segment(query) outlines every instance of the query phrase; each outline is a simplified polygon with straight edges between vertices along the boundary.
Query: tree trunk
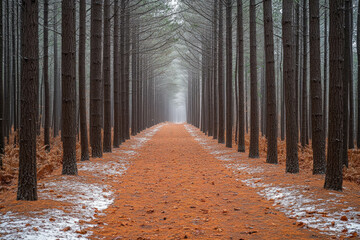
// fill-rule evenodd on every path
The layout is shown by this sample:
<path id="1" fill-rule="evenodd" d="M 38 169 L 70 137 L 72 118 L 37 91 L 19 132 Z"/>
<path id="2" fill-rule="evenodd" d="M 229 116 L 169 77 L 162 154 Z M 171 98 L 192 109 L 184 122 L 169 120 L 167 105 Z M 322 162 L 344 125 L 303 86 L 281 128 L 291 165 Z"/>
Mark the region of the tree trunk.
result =
<path id="1" fill-rule="evenodd" d="M 342 174 L 343 164 L 343 132 L 344 106 L 343 102 L 344 98 L 343 96 L 344 72 L 344 22 L 344 0 L 332 0 L 330 3 L 330 13 L 329 48 L 329 89 L 331 98 L 329 98 L 329 119 L 327 160 L 325 181 L 324 188 L 333 190 L 342 191 L 342 186 L 343 178 Z"/>
<path id="2" fill-rule="evenodd" d="M 102 1 L 98 0 L 91 0 L 91 35 L 90 44 L 91 48 L 90 63 L 90 82 L 91 80 L 90 89 L 90 139 L 92 151 L 92 157 L 97 158 L 102 158 L 102 138 L 101 134 L 102 124 L 102 83 L 101 68 L 102 34 Z"/>
<path id="3" fill-rule="evenodd" d="M 232 88 L 233 90 L 232 83 L 232 0 L 227 0 L 226 3 L 226 100 L 227 98 L 226 105 L 226 147 L 231 148 L 232 146 L 232 121 L 233 123 L 232 114 L 232 105 L 233 107 L 232 100 L 233 102 L 232 95 Z"/>
<path id="4" fill-rule="evenodd" d="M 137 68 L 137 60 L 138 56 L 137 52 L 138 48 L 137 44 L 137 40 L 138 28 L 136 24 L 135 29 L 135 31 L 132 31 L 132 72 L 131 91 L 132 101 L 131 126 L 131 135 L 135 136 L 137 132 L 136 128 L 137 126 L 136 124 L 138 115 L 136 115 L 137 97 L 136 86 L 138 79 L 137 80 L 138 75 Z"/>
<path id="5" fill-rule="evenodd" d="M 348 149 L 354 149 L 354 100 L 353 95 L 354 97 L 353 80 L 353 7 L 352 0 L 349 0 L 349 12 L 350 24 L 349 49 L 350 54 L 349 59 L 349 63 L 348 67 L 349 69 L 349 79 L 348 77 L 349 85 L 349 124 L 348 145 Z"/>
<path id="6" fill-rule="evenodd" d="M 323 130 L 323 119 L 322 96 L 321 76 L 320 43 L 320 23 L 319 4 L 319 0 L 311 0 L 309 4 L 310 28 L 309 27 L 310 45 L 310 75 L 311 103 L 312 125 L 312 129 L 313 167 L 313 174 L 325 174 L 325 142 Z"/>
<path id="7" fill-rule="evenodd" d="M 125 97 L 125 101 L 124 112 L 125 110 L 124 119 L 124 133 L 123 131 L 124 137 L 123 135 L 124 141 L 130 138 L 130 124 L 129 126 L 130 120 L 130 103 L 129 99 L 130 93 L 129 95 L 130 81 L 130 49 L 131 51 L 130 44 L 130 13 L 131 15 L 130 8 L 130 2 L 128 1 L 126 5 L 125 20 L 125 52 L 124 72 L 125 76 L 125 92 L 124 90 Z"/>
<path id="8" fill-rule="evenodd" d="M 22 59 L 21 94 L 21 111 L 19 165 L 19 172 L 17 196 L 17 200 L 25 200 L 32 201 L 37 200 L 36 153 L 36 137 L 38 98 L 39 57 L 39 47 L 38 24 L 38 0 L 22 0 L 22 11 L 21 16 L 23 25 L 22 30 L 22 36 L 21 40 L 22 44 Z"/>
<path id="9" fill-rule="evenodd" d="M 323 100 L 324 104 L 323 109 L 323 118 L 324 137 L 326 141 L 327 135 L 327 128 L 328 120 L 327 122 L 328 116 L 328 96 L 327 92 L 328 86 L 328 26 L 328 14 L 327 9 L 328 7 L 327 0 L 325 0 L 324 15 L 324 65 L 323 69 L 324 73 L 324 96 Z"/>
<path id="10" fill-rule="evenodd" d="M 357 121 L 357 148 L 360 149 L 360 80 L 359 82 L 360 76 L 360 0 L 358 3 L 358 7 L 357 26 L 357 50 L 358 68 L 358 90 L 357 94 L 358 106 L 357 104 L 358 109 L 357 114 L 358 112 Z"/>
<path id="11" fill-rule="evenodd" d="M 213 139 L 217 139 L 218 137 L 218 96 L 217 98 L 218 92 L 217 80 L 218 78 L 217 63 L 218 57 L 217 59 L 218 49 L 218 32 L 217 30 L 218 26 L 217 21 L 218 23 L 218 10 L 219 2 L 218 0 L 214 0 L 214 5 L 213 26 L 213 94 Z M 192 78 L 192 80 L 195 81 L 195 78 Z M 195 86 L 195 82 L 194 81 L 194 86 Z M 195 92 L 192 94 L 196 94 Z M 193 113 L 196 114 L 196 112 Z"/>
<path id="12" fill-rule="evenodd" d="M 119 15 L 120 13 L 119 2 L 120 1 L 116 0 L 114 2 L 114 28 L 113 33 L 114 31 L 113 48 L 113 80 L 114 84 L 113 85 L 114 109 L 113 113 L 114 115 L 114 119 L 113 142 L 113 147 L 118 149 L 120 144 L 119 129 L 119 95 L 120 97 L 119 88 L 120 81 L 119 68 L 119 29 Z"/>
<path id="13" fill-rule="evenodd" d="M 223 88 L 224 83 L 223 72 L 223 7 L 224 3 L 221 1 L 219 1 L 219 29 L 218 50 L 218 81 L 218 103 L 219 117 L 218 142 L 221 143 L 225 143 L 224 134 L 224 107 Z"/>
<path id="14" fill-rule="evenodd" d="M 294 72 L 295 58 L 293 28 L 292 29 L 293 19 L 293 0 L 283 0 L 283 8 L 282 23 L 283 31 L 282 35 L 283 39 L 283 52 L 284 56 L 283 75 L 283 79 L 285 86 L 285 94 L 286 116 L 286 172 L 291 173 L 299 173 L 298 151 L 297 142 L 298 142 L 296 122 L 296 110 L 294 107 L 296 94 L 295 93 L 295 83 Z"/>
<path id="15" fill-rule="evenodd" d="M 350 50 L 351 40 L 350 35 L 351 37 L 350 8 L 350 0 L 345 0 L 345 26 L 344 39 L 345 43 L 344 46 L 344 64 L 343 75 L 344 73 L 343 79 L 344 83 L 343 88 L 344 93 L 343 96 L 343 107 L 344 111 L 343 126 L 343 164 L 348 168 L 348 152 L 349 120 L 349 87 L 350 79 L 352 74 L 350 66 L 351 62 L 351 57 Z"/>
<path id="16" fill-rule="evenodd" d="M 44 137 L 44 142 L 45 148 L 48 152 L 50 149 L 50 135 L 49 131 L 50 125 L 50 102 L 49 85 L 48 64 L 48 60 L 49 56 L 48 55 L 48 6 L 49 8 L 48 0 L 44 0 L 44 30 L 43 28 L 44 34 L 43 32 L 44 38 L 44 47 L 43 68 L 44 84 L 45 90 L 45 116 Z"/>
<path id="17" fill-rule="evenodd" d="M 85 69 L 86 59 L 86 0 L 80 0 L 80 22 L 79 20 L 80 25 L 79 46 L 79 65 L 78 63 L 79 71 L 79 100 L 80 122 L 81 146 L 81 160 L 84 161 L 89 160 L 88 137 L 87 121 L 86 106 L 86 73 Z"/>
<path id="18" fill-rule="evenodd" d="M 16 31 L 15 18 L 16 12 L 15 5 L 15 1 L 12 1 L 12 52 L 12 93 L 12 98 L 13 102 L 12 106 L 13 116 L 13 124 L 15 136 L 14 137 L 14 146 L 16 146 L 17 138 L 17 127 L 18 129 L 17 122 L 17 96 L 16 91 L 18 87 L 17 84 L 17 80 L 16 69 L 17 71 L 16 62 L 16 57 L 17 59 L 16 50 L 16 46 L 17 48 L 16 41 Z"/>
<path id="19" fill-rule="evenodd" d="M 256 22 L 256 9 L 255 0 L 250 0 L 250 62 L 251 84 L 251 105 L 250 109 L 251 113 L 251 121 L 250 141 L 249 158 L 259 158 L 259 111 L 258 104 L 257 69 L 257 57 Z"/>
<path id="20" fill-rule="evenodd" d="M 0 152 L 0 169 L 4 168 L 3 167 L 3 156 L 5 152 L 4 133 L 4 90 L 3 86 L 4 82 L 3 73 L 3 1 L 1 1 L 0 4 L 0 102 Z"/>
<path id="21" fill-rule="evenodd" d="M 307 88 L 308 90 L 307 83 L 307 30 L 307 10 L 306 8 L 307 4 L 307 0 L 303 0 L 303 79 L 302 84 L 303 82 L 302 91 L 302 120 L 301 139 L 301 143 L 304 148 L 307 144 L 308 142 L 308 96 Z"/>
<path id="22" fill-rule="evenodd" d="M 53 115 L 53 123 L 54 137 L 57 137 L 59 134 L 60 125 L 61 113 L 61 98 L 60 94 L 61 90 L 61 84 L 59 80 L 58 67 L 58 52 L 57 27 L 57 23 L 58 5 L 55 1 L 54 4 L 54 20 L 53 18 L 54 24 L 53 22 L 54 28 L 54 40 L 53 38 L 54 44 L 54 86 Z"/>
<path id="23" fill-rule="evenodd" d="M 276 87 L 274 59 L 274 41 L 273 28 L 272 5 L 272 0 L 263 0 L 264 16 L 264 29 L 265 43 L 266 73 L 266 80 L 267 102 L 266 120 L 267 136 L 267 163 L 278 164 L 277 153 L 277 127 L 276 104 Z"/>
<path id="24" fill-rule="evenodd" d="M 76 106 L 76 79 L 75 75 L 76 69 L 76 35 L 75 4 L 74 0 L 63 0 L 62 3 L 62 128 L 63 150 L 63 165 L 62 174 L 67 175 L 77 175 L 76 154 L 76 116 L 75 112 Z"/>
<path id="25" fill-rule="evenodd" d="M 295 75 L 296 101 L 296 123 L 298 133 L 299 131 L 299 94 L 300 96 L 299 92 L 300 72 L 300 3 L 298 2 L 294 3 L 296 4 L 296 34 L 295 32 L 296 40 L 296 63 L 295 67 L 296 67 L 295 71 Z"/>
<path id="26" fill-rule="evenodd" d="M 104 29 L 103 27 L 104 32 L 103 64 L 103 75 L 104 87 L 103 85 L 104 91 L 104 130 L 103 151 L 106 152 L 112 152 L 111 143 L 111 94 L 110 71 L 110 23 L 111 19 L 110 12 L 110 0 L 105 0 L 104 3 Z"/>

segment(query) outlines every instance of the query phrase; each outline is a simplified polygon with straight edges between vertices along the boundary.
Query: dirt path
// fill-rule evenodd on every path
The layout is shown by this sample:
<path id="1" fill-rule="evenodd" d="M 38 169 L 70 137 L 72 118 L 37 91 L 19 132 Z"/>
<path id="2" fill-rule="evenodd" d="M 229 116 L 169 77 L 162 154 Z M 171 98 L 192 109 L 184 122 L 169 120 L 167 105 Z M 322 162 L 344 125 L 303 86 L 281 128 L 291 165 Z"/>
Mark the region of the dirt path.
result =
<path id="1" fill-rule="evenodd" d="M 125 175 L 117 177 L 113 184 L 115 202 L 105 210 L 103 216 L 97 216 L 93 223 L 97 226 L 89 230 L 93 231 L 92 238 L 97 239 L 235 239 L 312 239 L 324 238 L 319 233 L 305 229 L 300 226 L 296 225 L 296 220 L 290 219 L 274 208 L 272 202 L 266 200 L 258 195 L 255 190 L 238 181 L 231 170 L 225 167 L 222 162 L 206 151 L 189 133 L 183 125 L 169 124 L 162 127 L 140 150 Z"/>

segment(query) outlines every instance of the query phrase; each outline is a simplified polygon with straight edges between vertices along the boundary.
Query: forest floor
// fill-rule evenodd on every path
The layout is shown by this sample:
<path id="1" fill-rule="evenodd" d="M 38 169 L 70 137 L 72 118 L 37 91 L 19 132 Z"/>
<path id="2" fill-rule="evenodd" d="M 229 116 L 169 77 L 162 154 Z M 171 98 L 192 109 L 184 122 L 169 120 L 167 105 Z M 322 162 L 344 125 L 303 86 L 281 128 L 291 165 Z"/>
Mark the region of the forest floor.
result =
<path id="1" fill-rule="evenodd" d="M 125 143 L 118 149 L 100 159 L 79 163 L 79 177 L 62 176 L 59 168 L 49 176 L 39 181 L 39 202 L 16 202 L 16 185 L 0 193 L 0 239 L 183 239 L 298 239 L 357 238 L 360 233 L 360 186 L 353 182 L 344 182 L 344 192 L 327 191 L 323 189 L 324 176 L 314 176 L 306 171 L 294 175 L 285 173 L 284 164 L 274 165 L 265 164 L 265 158 L 249 159 L 246 154 L 237 152 L 235 146 L 232 150 L 206 136 L 197 129 L 188 124 L 161 124 L 145 131 Z"/>

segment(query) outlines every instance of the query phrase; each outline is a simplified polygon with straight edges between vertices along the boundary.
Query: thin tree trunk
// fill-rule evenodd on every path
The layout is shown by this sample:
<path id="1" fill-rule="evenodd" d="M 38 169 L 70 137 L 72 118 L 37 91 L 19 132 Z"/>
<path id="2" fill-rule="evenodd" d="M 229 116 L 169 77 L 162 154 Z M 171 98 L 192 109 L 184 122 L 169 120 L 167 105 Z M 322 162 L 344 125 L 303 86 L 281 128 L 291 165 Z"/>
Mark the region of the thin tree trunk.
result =
<path id="1" fill-rule="evenodd" d="M 298 150 L 297 145 L 298 139 L 297 135 L 296 118 L 296 110 L 294 107 L 296 94 L 295 93 L 295 80 L 294 75 L 295 73 L 294 68 L 295 62 L 294 39 L 294 35 L 292 26 L 293 22 L 292 20 L 293 6 L 293 0 L 283 0 L 283 10 L 282 23 L 283 31 L 282 35 L 283 39 L 283 51 L 284 57 L 283 76 L 285 87 L 285 94 L 286 116 L 286 172 L 291 173 L 299 173 Z"/>
<path id="2" fill-rule="evenodd" d="M 358 105 L 357 104 L 358 109 L 357 114 L 358 112 L 357 121 L 357 148 L 360 149 L 360 80 L 359 82 L 360 76 L 360 0 L 358 3 L 357 28 L 357 50 L 358 68 L 358 83 L 357 87 L 358 87 L 357 97 Z"/>
<path id="3" fill-rule="evenodd" d="M 15 33 L 16 35 L 15 15 L 16 15 L 15 11 L 15 1 L 12 1 L 12 81 L 13 91 L 12 95 L 13 103 L 12 108 L 13 114 L 13 118 L 14 134 L 15 132 L 14 139 L 14 145 L 16 145 L 17 139 L 17 127 L 18 129 L 17 122 L 17 98 L 16 89 L 18 88 L 17 84 L 16 65 L 16 57 L 17 59 L 16 52 L 16 46 L 17 48 L 16 42 L 16 38 Z"/>
<path id="4" fill-rule="evenodd" d="M 231 148 L 232 146 L 232 121 L 233 123 L 232 114 L 232 100 L 233 102 L 232 95 L 232 88 L 233 90 L 232 83 L 232 28 L 232 0 L 227 0 L 226 9 L 226 97 L 227 101 L 226 102 L 226 147 Z"/>
<path id="5" fill-rule="evenodd" d="M 217 69 L 218 69 L 217 63 L 218 57 L 217 59 L 218 49 L 218 30 L 217 32 L 218 24 L 218 4 L 219 6 L 218 0 L 214 0 L 213 31 L 213 139 L 217 139 L 218 137 L 218 110 L 217 112 L 218 106 L 218 96 L 217 98 L 218 92 L 217 80 L 218 78 L 218 73 Z"/>
<path id="6" fill-rule="evenodd" d="M 298 133 L 299 131 L 299 92 L 300 72 L 300 3 L 298 2 L 294 3 L 296 4 L 296 34 L 295 32 L 296 40 L 296 63 L 295 68 L 296 66 L 295 74 L 296 102 L 296 107 L 295 105 L 296 111 L 296 123 Z"/>
<path id="7" fill-rule="evenodd" d="M 348 168 L 348 151 L 349 121 L 349 87 L 350 79 L 352 74 L 350 66 L 351 62 L 351 56 L 350 52 L 351 48 L 350 49 L 351 41 L 350 37 L 351 35 L 350 10 L 350 0 L 345 0 L 345 23 L 344 42 L 345 40 L 344 49 L 344 73 L 343 82 L 344 80 L 343 91 L 344 91 L 343 98 L 344 119 L 343 126 L 343 164 Z"/>
<path id="8" fill-rule="evenodd" d="M 36 153 L 36 137 L 38 101 L 38 88 L 39 66 L 39 47 L 38 24 L 38 0 L 24 0 L 22 3 L 22 14 L 21 14 L 23 26 L 22 31 L 22 59 L 21 94 L 21 111 L 19 163 L 19 172 L 17 196 L 17 200 L 25 200 L 32 201 L 37 200 Z"/>
<path id="9" fill-rule="evenodd" d="M 348 148 L 350 149 L 354 149 L 354 100 L 353 95 L 354 97 L 353 80 L 353 7 L 352 0 L 349 0 L 350 29 L 349 44 L 349 49 L 350 53 L 349 61 L 350 61 L 348 66 L 349 68 L 349 79 L 348 77 L 349 85 L 349 125 L 348 144 Z"/>
<path id="10" fill-rule="evenodd" d="M 128 1 L 126 6 L 125 27 L 125 60 L 124 64 L 125 72 L 125 92 L 124 90 L 125 96 L 125 103 L 124 112 L 125 110 L 124 119 L 124 141 L 128 139 L 130 139 L 130 108 L 130 99 L 129 101 L 130 92 L 129 94 L 130 88 L 130 49 L 131 51 L 130 44 L 130 38 L 131 34 L 130 29 L 130 2 Z"/>
<path id="11" fill-rule="evenodd" d="M 102 158 L 102 138 L 101 134 L 102 124 L 102 87 L 101 64 L 102 34 L 102 1 L 96 0 L 91 0 L 91 36 L 90 43 L 91 47 L 90 66 L 90 82 L 91 80 L 90 89 L 90 139 L 92 151 L 92 157 L 97 158 Z"/>
<path id="12" fill-rule="evenodd" d="M 324 65 L 323 69 L 324 73 L 324 96 L 323 100 L 324 104 L 323 109 L 323 117 L 324 137 L 326 141 L 327 135 L 327 128 L 328 120 L 327 122 L 328 116 L 328 93 L 327 95 L 328 89 L 328 40 L 328 13 L 327 9 L 328 7 L 327 0 L 325 0 L 324 7 Z"/>
<path id="13" fill-rule="evenodd" d="M 77 175 L 76 152 L 76 114 L 74 114 L 76 111 L 76 78 L 75 74 L 76 70 L 76 31 L 75 8 L 75 4 L 74 0 L 63 0 L 62 3 L 62 128 L 63 150 L 63 165 L 62 174 L 67 175 Z"/>
<path id="14" fill-rule="evenodd" d="M 308 91 L 307 82 L 307 30 L 307 7 L 306 9 L 307 4 L 307 0 L 303 0 L 303 79 L 302 84 L 303 82 L 302 91 L 302 122 L 301 139 L 301 143 L 304 148 L 307 144 L 308 142 L 308 94 L 307 89 Z"/>
<path id="15" fill-rule="evenodd" d="M 255 0 L 250 0 L 250 62 L 251 84 L 251 108 L 250 106 L 251 114 L 251 121 L 250 141 L 249 158 L 259 158 L 259 117 L 258 100 L 257 77 L 257 57 L 256 22 L 256 7 Z"/>
<path id="16" fill-rule="evenodd" d="M 223 73 L 223 7 L 224 3 L 221 1 L 219 1 L 219 34 L 218 49 L 219 53 L 218 58 L 218 91 L 219 103 L 218 107 L 219 113 L 219 121 L 218 138 L 218 142 L 221 143 L 225 143 L 224 134 L 224 107 L 223 100 L 224 102 L 223 93 L 224 78 Z"/>
<path id="17" fill-rule="evenodd" d="M 87 121 L 86 106 L 86 72 L 85 68 L 86 60 L 86 0 L 80 0 L 80 22 L 79 20 L 80 25 L 79 46 L 79 65 L 78 63 L 79 71 L 79 100 L 80 122 L 81 146 L 81 160 L 84 161 L 89 160 L 88 137 Z"/>
<path id="18" fill-rule="evenodd" d="M 344 4 L 344 0 L 332 0 L 330 3 L 330 19 L 329 42 L 329 71 L 329 89 L 331 98 L 329 98 L 329 130 L 328 137 L 327 160 L 325 181 L 324 188 L 333 190 L 342 191 L 342 186 L 343 178 L 342 174 L 343 164 L 343 127 L 344 109 L 343 98 L 344 58 Z"/>
<path id="19" fill-rule="evenodd" d="M 312 129 L 313 167 L 313 174 L 325 174 L 325 142 L 323 130 L 323 119 L 322 96 L 321 78 L 320 41 L 320 25 L 319 0 L 311 0 L 309 4 L 309 8 L 310 26 L 309 30 L 310 42 L 310 77 L 311 99 Z"/>
<path id="20" fill-rule="evenodd" d="M 243 28 L 243 7 L 242 0 L 237 0 L 237 21 L 238 55 L 238 105 L 239 103 L 238 110 L 238 122 L 239 120 L 238 129 L 238 152 L 245 152 L 245 131 L 244 96 L 244 42 L 243 37 L 244 39 Z"/>
<path id="21" fill-rule="evenodd" d="M 4 133 L 4 90 L 3 86 L 4 82 L 3 73 L 3 1 L 1 1 L 0 4 L 0 102 L 0 152 L 0 169 L 4 168 L 3 167 L 3 156 L 5 152 Z"/>
<path id="22" fill-rule="evenodd" d="M 49 8 L 48 0 L 44 0 L 44 30 L 43 28 L 44 34 L 44 47 L 43 68 L 44 81 L 45 93 L 45 116 L 44 137 L 44 142 L 45 148 L 48 152 L 50 149 L 50 132 L 49 134 L 50 126 L 50 100 L 49 85 L 48 64 L 48 6 Z"/>
<path id="23" fill-rule="evenodd" d="M 265 47 L 266 69 L 266 76 L 267 106 L 266 116 L 267 140 L 267 163 L 278 164 L 277 153 L 277 132 L 276 99 L 276 85 L 275 72 L 274 49 L 273 21 L 272 12 L 272 0 L 264 0 L 263 4 L 264 12 L 264 25 Z"/>
<path id="24" fill-rule="evenodd" d="M 103 78 L 104 86 L 103 84 L 104 92 L 104 129 L 103 152 L 112 152 L 111 143 L 111 100 L 110 65 L 110 22 L 111 18 L 110 13 L 110 0 L 104 0 L 104 22 L 103 26 L 104 34 L 103 42 L 104 41 L 103 47 L 104 45 L 103 52 Z"/>
<path id="25" fill-rule="evenodd" d="M 53 115 L 53 123 L 54 137 L 57 137 L 59 134 L 60 123 L 59 121 L 61 118 L 61 104 L 60 97 L 61 87 L 59 79 L 58 68 L 58 50 L 57 29 L 57 22 L 58 6 L 56 2 L 54 2 L 54 20 L 53 18 L 54 24 L 53 22 L 54 28 L 54 40 L 53 38 L 54 44 L 54 86 Z"/>

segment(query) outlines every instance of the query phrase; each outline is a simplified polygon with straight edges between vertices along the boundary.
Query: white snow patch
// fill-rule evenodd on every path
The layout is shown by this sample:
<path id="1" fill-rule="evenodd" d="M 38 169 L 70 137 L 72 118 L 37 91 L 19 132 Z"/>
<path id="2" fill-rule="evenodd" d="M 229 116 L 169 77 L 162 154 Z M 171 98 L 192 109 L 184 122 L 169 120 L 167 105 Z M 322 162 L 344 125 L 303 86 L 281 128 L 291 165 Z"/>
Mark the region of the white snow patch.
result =
<path id="1" fill-rule="evenodd" d="M 328 200 L 323 200 L 320 202 L 314 195 L 304 194 L 303 193 L 306 186 L 269 186 L 269 185 L 257 193 L 269 200 L 270 199 L 274 199 L 274 205 L 278 205 L 279 210 L 283 212 L 290 217 L 295 217 L 299 221 L 307 225 L 308 227 L 317 229 L 323 232 L 324 234 L 340 236 L 343 230 L 347 229 L 348 234 L 355 232 L 360 233 L 360 220 L 359 216 L 360 212 L 350 211 L 354 208 L 344 209 L 340 212 L 332 212 L 331 209 L 337 205 L 342 205 L 342 203 L 336 202 L 331 202 Z M 349 221 L 341 221 L 341 216 L 346 216 Z M 335 222 L 334 226 L 332 226 L 331 222 Z M 340 194 L 335 194 L 340 196 Z"/>
<path id="2" fill-rule="evenodd" d="M 240 164 L 237 163 L 233 164 L 226 164 L 226 167 L 234 170 L 235 175 L 237 170 L 243 173 L 251 174 L 251 175 L 255 173 L 263 173 L 264 171 L 265 170 L 261 167 L 253 167 L 247 164 Z"/>
<path id="3" fill-rule="evenodd" d="M 354 210 L 359 208 L 344 208 L 339 212 L 332 209 L 342 207 L 344 203 L 340 200 L 345 196 L 341 193 L 329 192 L 327 200 L 319 199 L 313 194 L 305 193 L 307 186 L 300 186 L 290 185 L 276 186 L 266 183 L 264 179 L 252 177 L 241 181 L 248 186 L 256 189 L 258 194 L 269 200 L 273 200 L 277 209 L 283 212 L 289 217 L 296 218 L 298 222 L 303 222 L 307 227 L 317 229 L 327 235 L 334 235 L 338 237 L 344 234 L 342 230 L 346 229 L 348 237 L 354 232 L 360 233 L 360 212 Z M 245 164 L 230 163 L 226 163 L 226 167 L 233 169 L 235 174 L 239 171 L 246 173 L 250 175 L 264 173 L 265 169 Z M 209 149 L 214 148 L 211 142 L 196 133 L 196 129 L 189 125 L 185 125 L 185 128 L 204 149 Z M 218 150 L 209 152 L 219 160 L 226 161 L 235 160 L 237 156 L 230 156 L 226 154 L 228 150 Z M 341 221 L 341 216 L 346 216 L 349 221 Z"/>
<path id="4" fill-rule="evenodd" d="M 162 125 L 159 125 L 146 131 L 144 135 L 144 137 L 136 137 L 132 138 L 133 140 L 134 141 L 130 147 L 133 149 L 137 149 L 141 147 L 155 135 L 165 124 L 160 124 Z"/>
<path id="5" fill-rule="evenodd" d="M 79 231 L 83 228 L 94 226 L 86 223 L 94 218 L 95 214 L 102 215 L 101 211 L 105 210 L 114 201 L 113 194 L 108 185 L 82 182 L 80 177 L 61 176 L 59 181 L 45 183 L 45 187 L 39 190 L 39 198 L 72 203 L 74 207 L 65 207 L 66 212 L 58 209 L 48 209 L 37 212 L 31 212 L 26 215 L 19 213 L 8 212 L 5 214 L 0 214 L 0 229 L 1 239 L 8 240 L 16 239 L 35 240 L 76 239 L 88 239 L 91 233 L 81 234 L 75 232 Z M 94 162 L 90 161 L 79 163 L 77 168 L 81 171 L 89 171 L 97 174 L 122 175 L 128 168 L 129 162 L 125 161 L 138 154 L 130 149 L 129 151 L 119 150 L 128 156 L 120 157 L 117 161 L 103 162 Z M 135 137 L 131 146 L 135 149 L 140 147 L 154 135 L 164 125 L 159 125 L 145 133 L 145 137 Z M 83 227 L 79 224 L 80 220 L 85 222 Z M 62 231 L 67 227 L 71 227 L 70 231 Z"/>
<path id="6" fill-rule="evenodd" d="M 78 223 L 80 219 L 74 216 L 74 214 L 65 213 L 64 211 L 55 209 L 39 212 L 34 212 L 30 213 L 30 216 L 25 216 L 20 214 L 9 212 L 0 216 L 1 221 L 0 224 L 0 233 L 5 235 L 0 239 L 15 239 L 38 240 L 72 239 L 87 239 L 90 233 L 82 235 L 75 232 L 82 230 Z M 71 227 L 70 231 L 64 231 L 62 230 L 67 227 Z M 54 219 L 54 221 L 49 221 L 50 217 Z M 34 230 L 36 227 L 38 231 Z M 87 227 L 91 225 L 86 225 Z"/>
<path id="7" fill-rule="evenodd" d="M 121 162 L 110 161 L 112 162 L 89 162 L 83 163 L 83 162 L 78 164 L 78 169 L 82 171 L 87 171 L 96 172 L 105 175 L 117 175 L 121 176 L 128 168 L 129 164 L 127 161 L 121 160 L 119 161 Z"/>
<path id="8" fill-rule="evenodd" d="M 73 178 L 67 176 L 63 176 L 61 181 L 46 183 L 46 189 L 39 190 L 39 199 L 49 199 L 57 201 L 70 202 L 74 204 L 74 207 L 68 207 L 67 213 L 61 210 L 55 209 L 49 209 L 38 212 L 31 212 L 29 216 L 18 213 L 7 212 L 5 215 L 0 215 L 0 232 L 3 236 L 3 239 L 45 239 L 85 239 L 90 233 L 82 235 L 75 232 L 81 230 L 79 223 L 80 220 L 87 221 L 94 219 L 94 214 L 107 208 L 113 201 L 112 194 L 114 193 L 108 189 L 108 186 L 104 185 L 84 183 L 77 181 Z M 67 227 L 71 227 L 70 231 L 62 231 Z M 51 194 L 48 190 L 53 190 L 55 194 Z M 87 224 L 83 227 L 90 227 L 91 225 Z M 35 227 L 39 231 L 34 231 Z"/>

